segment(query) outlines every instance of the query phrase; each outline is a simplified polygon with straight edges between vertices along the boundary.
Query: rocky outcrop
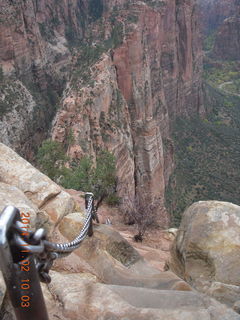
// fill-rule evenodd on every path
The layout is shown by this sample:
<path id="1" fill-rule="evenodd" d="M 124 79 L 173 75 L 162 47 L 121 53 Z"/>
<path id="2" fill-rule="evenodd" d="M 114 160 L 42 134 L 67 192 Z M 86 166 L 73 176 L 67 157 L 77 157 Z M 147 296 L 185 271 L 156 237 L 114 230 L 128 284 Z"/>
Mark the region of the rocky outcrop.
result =
<path id="1" fill-rule="evenodd" d="M 216 57 L 221 60 L 240 60 L 240 4 L 236 9 L 237 13 L 233 16 L 225 20 L 221 27 L 219 28 L 215 41 L 213 51 L 213 56 Z"/>
<path id="2" fill-rule="evenodd" d="M 172 249 L 172 259 L 170 265 L 171 269 L 181 277 L 198 289 L 213 296 L 221 301 L 231 305 L 239 300 L 240 284 L 239 261 L 240 251 L 239 247 L 240 221 L 240 207 L 230 203 L 214 201 L 204 201 L 193 204 L 185 212 L 179 230 Z"/>
<path id="3" fill-rule="evenodd" d="M 201 26 L 202 29 L 204 34 L 207 35 L 216 30 L 223 22 L 226 18 L 228 18 L 234 14 L 235 14 L 234 0 L 198 0 L 199 12 L 199 18 Z"/>
<path id="4" fill-rule="evenodd" d="M 239 54 L 240 50 L 240 5 L 238 0 L 198 0 L 199 10 L 199 18 L 204 36 L 208 36 L 212 37 L 212 42 L 214 43 L 212 52 L 211 53 L 211 57 L 220 60 L 239 60 L 240 58 Z"/>
<path id="5" fill-rule="evenodd" d="M 68 145 L 68 154 L 73 158 L 79 158 L 84 154 L 91 154 L 95 157 L 99 149 L 105 148 L 113 151 L 117 160 L 117 168 L 119 180 L 118 193 L 122 198 L 127 197 L 133 198 L 136 193 L 144 193 L 146 201 L 153 202 L 157 200 L 161 202 L 156 213 L 162 224 L 168 224 L 168 217 L 164 208 L 164 190 L 173 167 L 173 149 L 170 137 L 171 121 L 178 115 L 190 115 L 204 113 L 202 101 L 201 78 L 202 58 L 193 1 L 185 1 L 180 3 L 172 0 L 164 2 L 148 1 L 128 4 L 127 9 L 120 2 L 113 12 L 108 12 L 100 24 L 95 26 L 95 36 L 89 48 L 91 53 L 89 71 L 88 75 L 83 68 L 78 79 L 74 78 L 65 92 L 63 106 L 55 118 L 52 134 L 53 138 L 66 144 L 70 131 L 75 135 L 74 143 Z M 117 40 L 118 45 L 106 51 L 97 62 L 91 60 L 92 55 L 96 54 L 96 48 L 104 43 L 100 38 L 99 29 L 104 35 L 103 39 L 107 38 L 110 32 L 114 36 L 115 27 L 122 38 Z M 80 55 L 79 60 L 84 60 L 87 56 Z M 114 26 L 110 23 L 114 19 Z"/>
<path id="6" fill-rule="evenodd" d="M 0 176 L 1 190 L 8 193 L 7 197 L 3 196 L 1 200 L 7 204 L 11 202 L 20 208 L 24 207 L 31 211 L 33 210 L 44 211 L 50 216 L 52 221 L 56 223 L 62 219 L 65 215 L 74 211 L 75 203 L 72 197 L 50 179 L 35 168 L 11 149 L 0 142 L 0 152 L 2 155 L 0 163 Z M 29 200 L 25 200 L 26 204 L 24 204 L 23 200 L 18 200 L 24 198 Z"/>

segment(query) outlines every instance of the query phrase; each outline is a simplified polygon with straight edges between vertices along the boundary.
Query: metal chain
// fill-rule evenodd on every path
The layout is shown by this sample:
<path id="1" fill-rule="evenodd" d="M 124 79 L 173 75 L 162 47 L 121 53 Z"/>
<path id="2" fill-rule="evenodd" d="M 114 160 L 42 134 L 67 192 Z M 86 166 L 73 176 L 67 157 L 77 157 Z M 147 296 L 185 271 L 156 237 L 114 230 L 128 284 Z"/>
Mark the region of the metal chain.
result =
<path id="1" fill-rule="evenodd" d="M 22 248 L 23 245 L 29 252 L 29 254 L 33 254 L 35 258 L 36 267 L 39 273 L 40 279 L 43 282 L 48 283 L 51 281 L 51 277 L 49 275 L 50 268 L 51 268 L 55 259 L 60 258 L 67 256 L 72 253 L 75 249 L 79 248 L 82 242 L 88 234 L 92 236 L 92 231 L 90 232 L 91 227 L 92 229 L 92 219 L 96 219 L 97 215 L 94 206 L 94 198 L 92 193 L 86 193 L 89 197 L 88 199 L 86 213 L 86 219 L 82 229 L 77 237 L 72 241 L 68 243 L 53 243 L 46 240 L 46 232 L 42 227 L 34 232 L 28 232 L 28 235 L 23 235 L 23 229 L 24 225 L 19 221 L 17 221 L 13 228 L 15 232 L 13 236 L 14 241 L 17 246 Z"/>

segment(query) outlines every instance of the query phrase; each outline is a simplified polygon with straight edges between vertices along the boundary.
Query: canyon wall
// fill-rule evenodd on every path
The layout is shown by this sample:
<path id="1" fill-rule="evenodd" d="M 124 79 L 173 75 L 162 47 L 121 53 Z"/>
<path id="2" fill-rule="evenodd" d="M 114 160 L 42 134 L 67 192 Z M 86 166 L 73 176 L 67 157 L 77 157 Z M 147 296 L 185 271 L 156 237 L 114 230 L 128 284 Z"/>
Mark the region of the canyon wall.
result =
<path id="1" fill-rule="evenodd" d="M 68 154 L 73 158 L 79 158 L 85 153 L 95 156 L 100 149 L 107 148 L 116 154 L 119 181 L 118 188 L 119 195 L 123 198 L 128 197 L 133 198 L 136 193 L 143 194 L 146 201 L 159 203 L 157 213 L 160 220 L 166 222 L 167 216 L 164 207 L 164 191 L 173 167 L 173 144 L 170 137 L 171 123 L 178 115 L 188 116 L 203 113 L 201 77 L 202 61 L 198 29 L 193 1 L 150 1 L 130 3 L 122 5 L 119 1 L 113 12 L 106 12 L 101 21 L 94 24 L 92 35 L 92 43 L 89 50 L 94 50 L 103 40 L 99 40 L 102 31 L 104 40 L 118 25 L 118 30 L 122 37 L 117 46 L 105 52 L 97 62 L 90 65 L 90 71 L 86 82 L 86 75 L 84 70 L 80 69 L 78 78 L 73 77 L 64 94 L 63 107 L 58 112 L 55 119 L 52 134 L 53 138 L 66 144 L 71 131 L 74 135 L 74 142 L 69 145 Z M 83 64 L 84 56 L 80 55 L 79 59 Z M 114 13 L 114 26 L 109 22 L 113 20 Z"/>
<path id="2" fill-rule="evenodd" d="M 229 18 L 225 19 L 221 26 L 220 26 L 216 35 L 213 51 L 213 55 L 219 59 L 224 60 L 240 60 L 240 1 L 236 0 L 234 4 L 234 12 Z"/>
<path id="3" fill-rule="evenodd" d="M 151 0 L 139 1 L 113 0 L 109 1 L 83 0 L 67 0 L 59 2 L 53 0 L 27 1 L 21 2 L 5 0 L 1 2 L 0 29 L 0 59 L 1 65 L 0 80 L 2 84 L 0 95 L 1 111 L 0 126 L 2 130 L 1 140 L 28 158 L 32 156 L 32 150 L 38 146 L 47 135 L 52 120 L 55 115 L 51 132 L 53 139 L 61 141 L 72 159 L 78 159 L 85 154 L 91 154 L 94 158 L 101 149 L 111 149 L 116 156 L 119 181 L 118 192 L 121 197 L 133 198 L 136 193 L 143 194 L 145 201 L 158 203 L 157 215 L 162 222 L 167 223 L 168 218 L 164 206 L 164 191 L 174 165 L 173 160 L 174 147 L 170 135 L 172 121 L 179 115 L 187 116 L 204 113 L 201 82 L 202 58 L 200 38 L 194 0 L 171 0 L 167 1 Z"/>
<path id="4" fill-rule="evenodd" d="M 77 38 L 83 37 L 86 18 L 86 6 L 83 1 L 71 0 L 65 1 L 43 0 L 39 1 L 31 0 L 21 1 L 3 0 L 0 4 L 0 63 L 1 67 L 0 74 L 1 87 L 0 92 L 0 117 L 1 141 L 12 147 L 26 157 L 31 157 L 33 147 L 39 144 L 46 135 L 57 107 L 68 76 L 68 67 L 71 63 L 71 55 L 68 42 L 72 42 Z"/>
<path id="5" fill-rule="evenodd" d="M 231 16 L 235 13 L 234 0 L 198 0 L 199 12 L 200 16 L 199 18 L 201 26 L 201 28 L 204 34 L 207 35 L 214 31 L 223 23 L 224 19 L 225 19 Z"/>
<path id="6" fill-rule="evenodd" d="M 205 38 L 208 37 L 208 41 L 212 42 L 213 46 L 211 54 L 212 57 L 221 60 L 239 60 L 240 54 L 240 4 L 239 0 L 198 0 L 199 12 L 199 19 L 203 35 Z"/>

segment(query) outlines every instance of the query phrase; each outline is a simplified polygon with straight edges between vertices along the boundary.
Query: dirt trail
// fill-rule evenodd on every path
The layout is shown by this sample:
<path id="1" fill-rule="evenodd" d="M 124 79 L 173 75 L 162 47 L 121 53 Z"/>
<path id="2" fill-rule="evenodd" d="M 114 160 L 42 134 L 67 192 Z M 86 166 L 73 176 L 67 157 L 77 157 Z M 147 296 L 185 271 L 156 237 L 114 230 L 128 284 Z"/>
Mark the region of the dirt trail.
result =
<path id="1" fill-rule="evenodd" d="M 226 89 L 225 88 L 226 85 L 234 83 L 232 82 L 234 81 L 230 81 L 222 83 L 219 85 L 218 86 L 219 89 L 224 91 L 225 93 L 236 96 L 240 97 L 240 94 L 235 93 L 231 92 Z"/>
<path id="2" fill-rule="evenodd" d="M 170 248 L 172 243 L 174 239 L 174 235 L 166 231 L 158 229 L 146 232 L 144 237 L 143 242 L 136 242 L 132 239 L 137 233 L 136 226 L 132 226 L 126 225 L 122 222 L 122 214 L 118 208 L 111 207 L 104 205 L 99 208 L 98 213 L 99 220 L 101 224 L 106 224 L 108 218 L 112 228 L 119 232 L 144 258 L 153 266 L 163 272 L 166 261 L 170 259 Z M 65 190 L 74 197 L 78 204 L 82 211 L 84 207 L 84 202 L 83 193 L 73 190 Z"/>

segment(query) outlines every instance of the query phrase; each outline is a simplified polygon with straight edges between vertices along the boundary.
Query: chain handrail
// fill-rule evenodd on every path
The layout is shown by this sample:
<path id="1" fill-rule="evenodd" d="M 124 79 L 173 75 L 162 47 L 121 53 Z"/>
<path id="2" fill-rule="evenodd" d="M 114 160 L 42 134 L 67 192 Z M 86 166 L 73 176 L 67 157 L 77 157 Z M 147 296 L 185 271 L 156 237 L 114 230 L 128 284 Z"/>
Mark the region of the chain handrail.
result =
<path id="1" fill-rule="evenodd" d="M 70 242 L 66 243 L 56 243 L 46 240 L 46 231 L 42 228 L 38 229 L 34 232 L 30 231 L 27 236 L 22 234 L 22 229 L 24 225 L 21 221 L 17 221 L 13 226 L 14 233 L 13 238 L 16 245 L 21 248 L 24 246 L 29 253 L 34 255 L 36 260 L 36 266 L 39 273 L 40 279 L 42 282 L 49 283 L 51 279 L 48 273 L 55 259 L 64 257 L 70 254 L 79 247 L 88 234 L 91 236 L 93 232 L 89 232 L 92 227 L 92 219 L 96 219 L 97 215 L 94 206 L 94 197 L 92 193 L 85 193 L 86 215 L 86 219 L 84 224 L 79 234 L 75 239 Z"/>

